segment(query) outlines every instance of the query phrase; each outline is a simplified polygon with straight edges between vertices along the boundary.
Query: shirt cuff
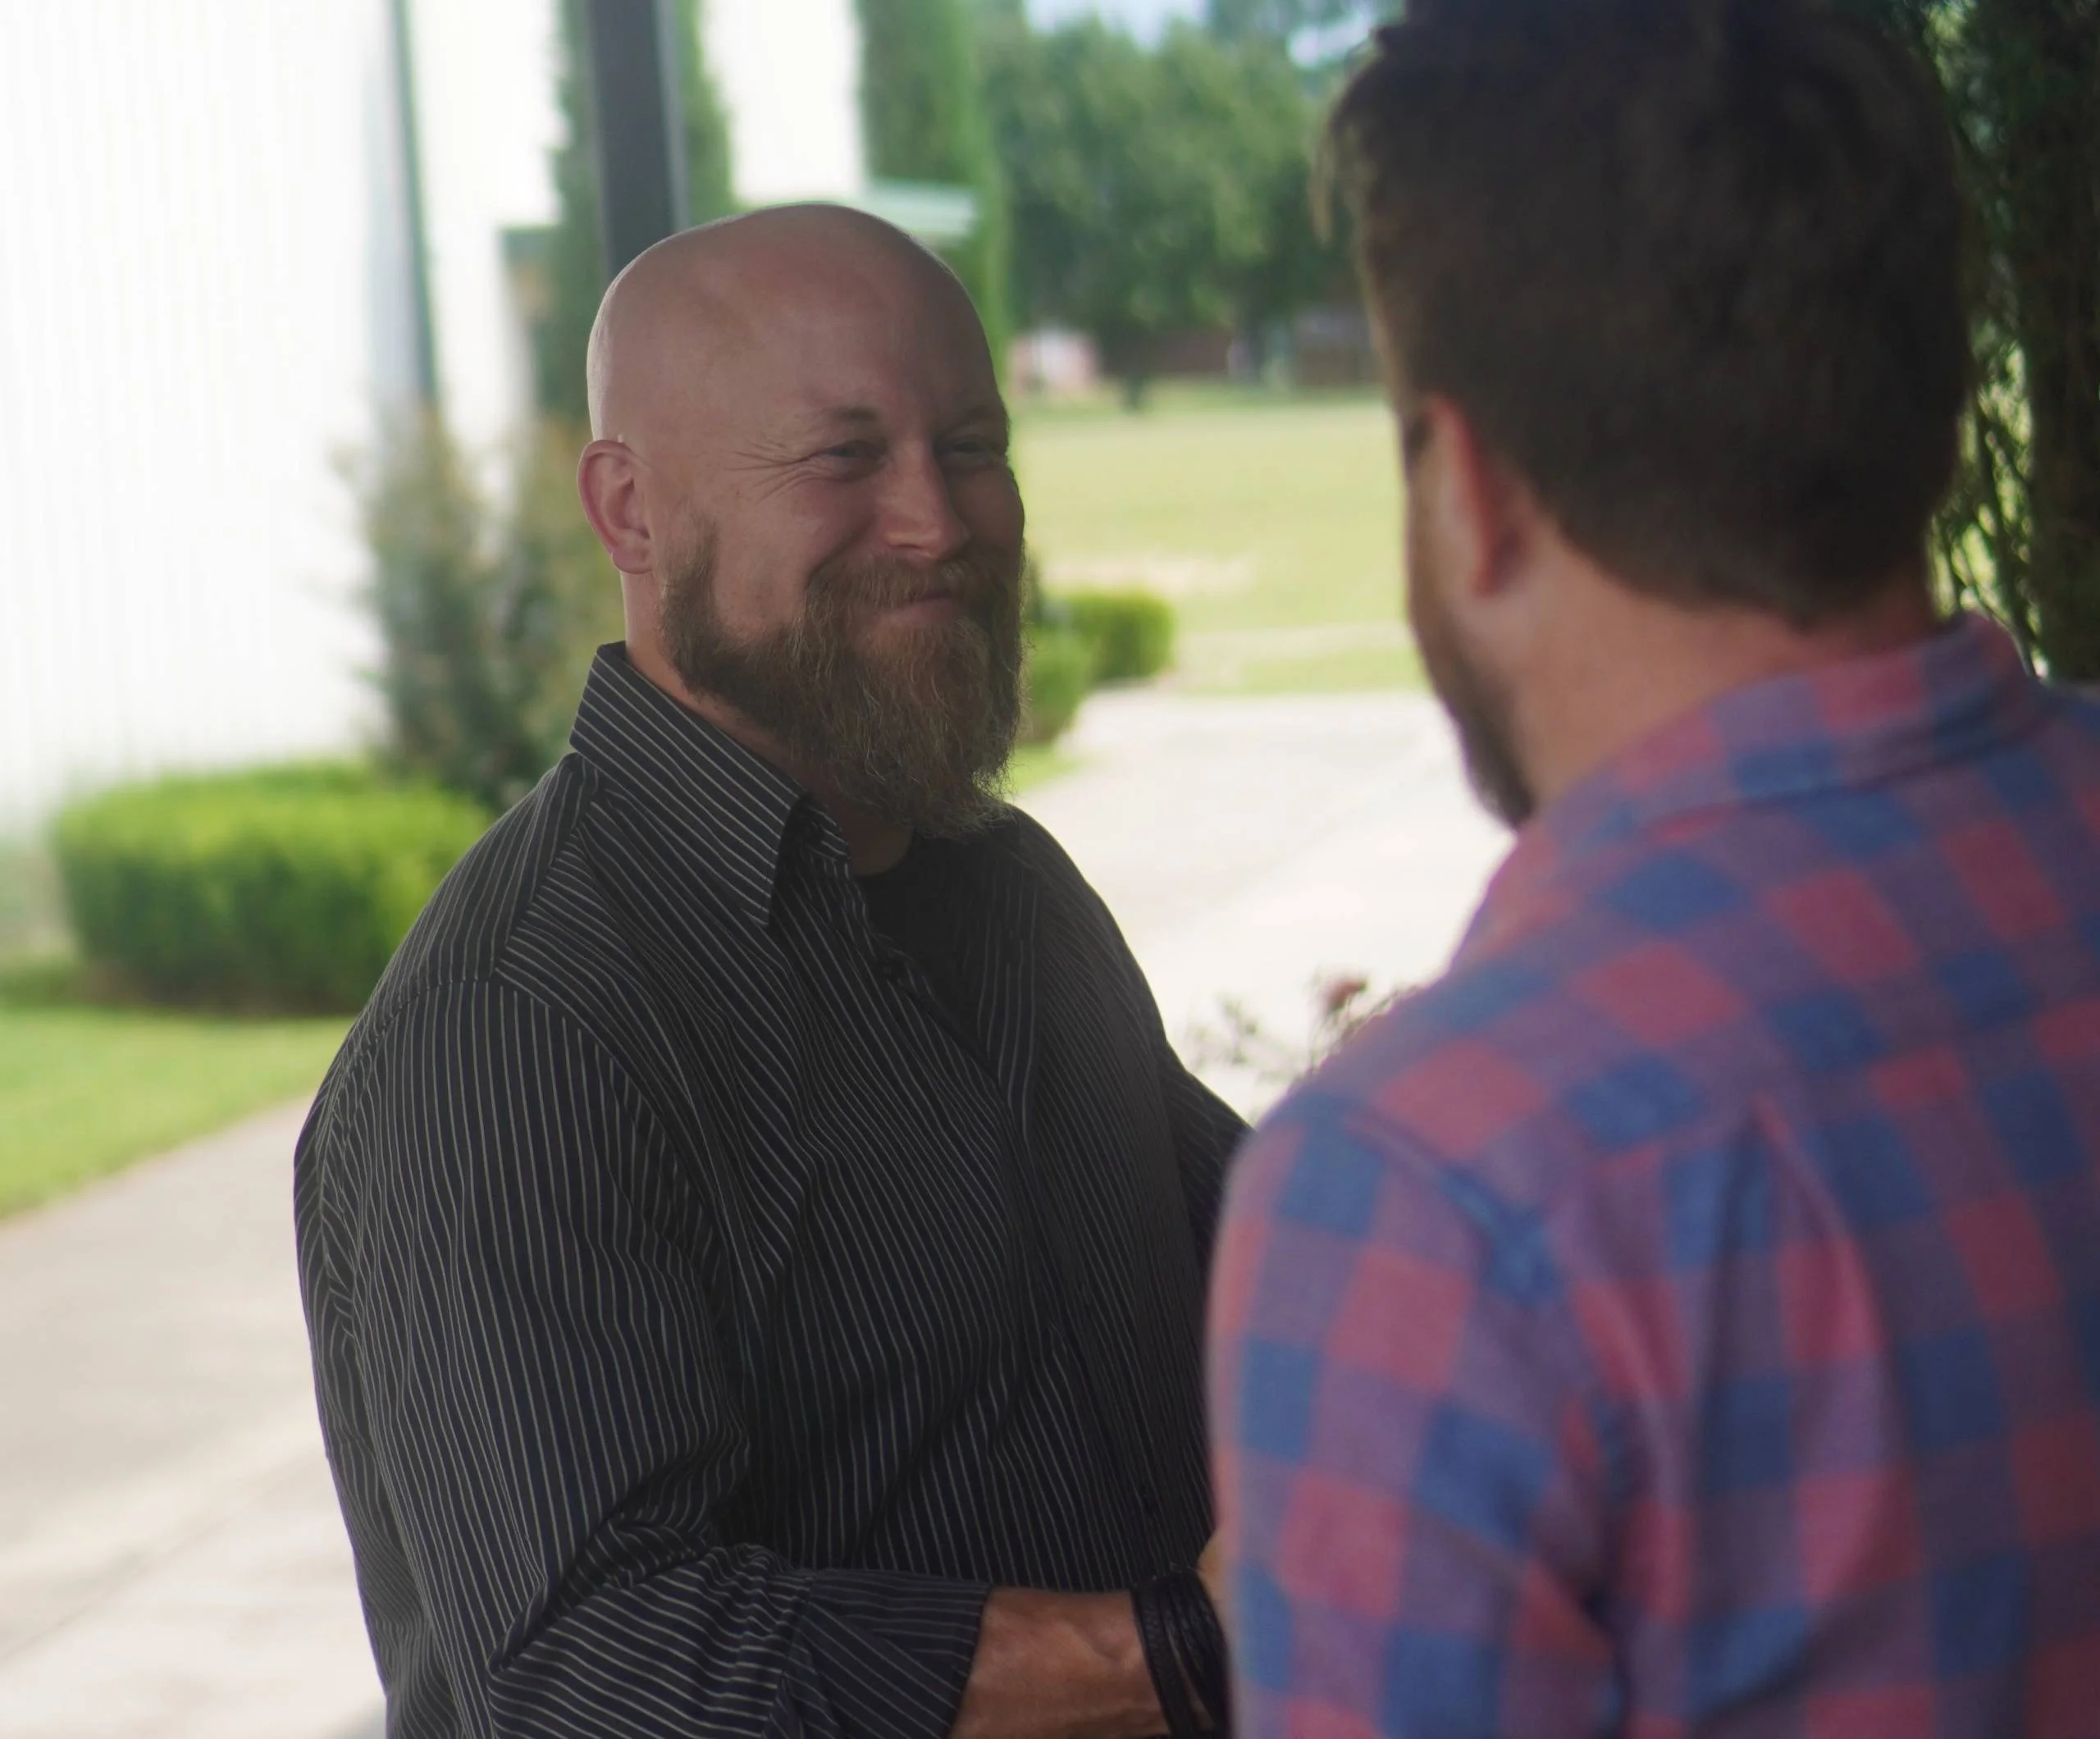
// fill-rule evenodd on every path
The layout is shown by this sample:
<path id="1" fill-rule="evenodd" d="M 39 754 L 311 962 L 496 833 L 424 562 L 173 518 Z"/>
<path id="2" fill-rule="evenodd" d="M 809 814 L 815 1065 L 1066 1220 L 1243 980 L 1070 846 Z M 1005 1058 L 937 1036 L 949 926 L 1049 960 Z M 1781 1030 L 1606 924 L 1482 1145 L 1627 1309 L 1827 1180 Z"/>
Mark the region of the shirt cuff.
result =
<path id="1" fill-rule="evenodd" d="M 874 1572 L 825 1571 L 810 1574 L 788 1689 L 799 1706 L 803 1732 L 838 1739 L 947 1739 L 953 1727 L 975 1659 L 990 1585 Z"/>

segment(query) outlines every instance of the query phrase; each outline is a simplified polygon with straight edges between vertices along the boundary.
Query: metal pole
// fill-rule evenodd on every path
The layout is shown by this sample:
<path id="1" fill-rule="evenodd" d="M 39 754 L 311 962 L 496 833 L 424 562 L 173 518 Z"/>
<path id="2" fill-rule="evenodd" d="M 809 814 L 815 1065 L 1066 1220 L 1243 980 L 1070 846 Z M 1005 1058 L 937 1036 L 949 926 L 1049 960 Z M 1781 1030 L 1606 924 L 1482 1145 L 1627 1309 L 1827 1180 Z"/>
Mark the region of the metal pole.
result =
<path id="1" fill-rule="evenodd" d="M 607 282 L 645 249 L 686 226 L 688 211 L 682 110 L 675 30 L 676 0 L 584 0 L 596 135 L 601 244 Z"/>
<path id="2" fill-rule="evenodd" d="M 415 388 L 419 402 L 427 408 L 436 405 L 438 395 L 437 375 L 409 0 L 389 0 L 399 144 L 402 162 L 404 217 L 408 243 Z"/>

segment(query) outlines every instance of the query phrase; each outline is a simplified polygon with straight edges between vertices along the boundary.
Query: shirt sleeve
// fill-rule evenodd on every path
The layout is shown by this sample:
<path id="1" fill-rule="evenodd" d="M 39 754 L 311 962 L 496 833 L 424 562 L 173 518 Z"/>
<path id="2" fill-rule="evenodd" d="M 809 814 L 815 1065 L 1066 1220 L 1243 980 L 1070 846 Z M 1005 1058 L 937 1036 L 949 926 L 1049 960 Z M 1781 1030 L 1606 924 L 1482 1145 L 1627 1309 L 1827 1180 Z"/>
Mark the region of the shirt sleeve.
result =
<path id="1" fill-rule="evenodd" d="M 1212 1413 L 1242 1735 L 1326 1732 L 1459 1739 L 1582 1739 L 1616 1731 L 1615 1672 L 1595 1597 L 1604 1577 L 1607 1509 L 1599 1420 L 1546 1239 L 1533 1213 L 1498 1198 L 1468 1173 L 1427 1162 L 1355 1124 L 1287 1107 L 1240 1162 L 1226 1212 L 1212 1303 Z"/>
<path id="2" fill-rule="evenodd" d="M 933 1739 L 951 1730 L 975 1652 L 987 1587 L 896 1575 L 802 1569 L 733 1539 L 724 1520 L 748 1472 L 752 1453 L 700 1274 L 709 1229 L 656 1120 L 605 1050 L 534 1001 L 498 987 L 467 984 L 428 993 L 399 1013 L 357 1103 L 363 1175 L 336 1279 L 349 1300 L 363 1418 L 390 1520 L 437 1641 L 435 1663 L 475 1732 L 637 1739 L 735 1733 Z"/>

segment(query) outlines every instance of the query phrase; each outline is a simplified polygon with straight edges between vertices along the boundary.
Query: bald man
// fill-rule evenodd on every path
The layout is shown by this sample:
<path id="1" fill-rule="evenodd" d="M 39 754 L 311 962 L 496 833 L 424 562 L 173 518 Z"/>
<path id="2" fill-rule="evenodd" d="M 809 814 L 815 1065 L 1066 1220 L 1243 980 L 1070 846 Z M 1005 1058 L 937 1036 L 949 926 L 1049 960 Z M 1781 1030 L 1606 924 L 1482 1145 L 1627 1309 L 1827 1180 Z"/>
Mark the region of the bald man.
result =
<path id="1" fill-rule="evenodd" d="M 673 238 L 638 259 L 609 290 L 593 335 L 582 500 L 623 582 L 627 640 L 599 654 L 566 758 L 454 872 L 409 939 L 328 1078 L 299 1149 L 296 1221 L 322 1420 L 395 1735 L 1137 1735 L 1189 1731 L 1221 1675 L 1197 1563 L 1209 1534 L 1198 1353 L 1203 1290 L 1224 1163 L 1242 1128 L 1175 1060 L 1147 988 L 1107 911 L 1047 834 L 999 800 L 1018 710 L 1023 509 L 1007 460 L 1008 423 L 980 326 L 954 277 L 899 232 L 842 210 L 803 208 L 746 217 Z"/>

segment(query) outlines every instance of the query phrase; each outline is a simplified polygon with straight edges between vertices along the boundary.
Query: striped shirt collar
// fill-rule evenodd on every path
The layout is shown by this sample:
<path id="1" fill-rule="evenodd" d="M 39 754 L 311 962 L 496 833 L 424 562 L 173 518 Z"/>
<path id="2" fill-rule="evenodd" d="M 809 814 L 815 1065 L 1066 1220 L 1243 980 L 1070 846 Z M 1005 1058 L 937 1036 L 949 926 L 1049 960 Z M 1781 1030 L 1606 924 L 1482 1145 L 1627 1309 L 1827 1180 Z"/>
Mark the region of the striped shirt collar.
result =
<path id="1" fill-rule="evenodd" d="M 2033 678 L 2006 631 L 1981 616 L 1965 612 L 1916 645 L 1742 687 L 1659 728 L 1549 805 L 1525 827 L 1493 882 L 1461 952 L 1499 946 L 1559 905 L 1554 891 L 1573 868 L 1691 814 L 1860 788 L 1897 778 L 1925 765 L 2015 741 L 2035 726 L 2050 707 L 2049 690 Z"/>
<path id="2" fill-rule="evenodd" d="M 835 822 L 795 780 L 660 689 L 633 667 L 622 643 L 602 646 L 595 658 L 571 736 L 572 746 L 599 772 L 637 801 L 653 824 L 670 836 L 704 874 L 728 888 L 756 926 L 769 925 L 790 833 L 848 874 L 848 847 Z"/>

